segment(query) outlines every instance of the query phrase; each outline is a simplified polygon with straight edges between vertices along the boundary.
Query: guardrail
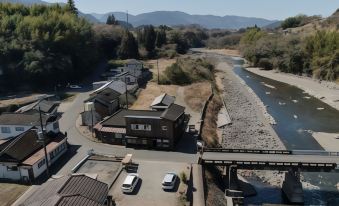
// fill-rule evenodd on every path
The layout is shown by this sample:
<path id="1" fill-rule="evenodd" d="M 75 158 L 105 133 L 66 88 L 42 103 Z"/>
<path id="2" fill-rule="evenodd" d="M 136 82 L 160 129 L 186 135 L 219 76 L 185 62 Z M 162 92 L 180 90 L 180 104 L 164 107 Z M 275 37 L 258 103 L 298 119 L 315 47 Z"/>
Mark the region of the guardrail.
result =
<path id="1" fill-rule="evenodd" d="M 301 162 L 277 162 L 271 161 L 273 162 L 259 161 L 244 161 L 222 160 L 209 160 L 199 159 L 200 164 L 211 165 L 221 166 L 225 166 L 236 165 L 238 169 L 247 169 L 268 170 L 274 170 L 272 169 L 281 170 L 287 170 L 291 168 L 297 168 L 301 170 L 299 171 L 320 171 L 327 172 L 332 171 L 337 168 L 337 164 L 335 163 L 323 163 Z"/>
<path id="2" fill-rule="evenodd" d="M 234 149 L 216 148 L 205 148 L 204 147 L 203 152 L 211 152 L 228 153 L 245 153 L 262 154 L 278 154 L 291 155 L 292 153 L 292 151 L 288 150 L 269 150 L 251 149 Z"/>
<path id="3" fill-rule="evenodd" d="M 339 152 L 337 151 L 332 151 L 316 150 L 292 150 L 292 154 L 295 155 L 311 155 L 328 156 L 339 156 Z"/>

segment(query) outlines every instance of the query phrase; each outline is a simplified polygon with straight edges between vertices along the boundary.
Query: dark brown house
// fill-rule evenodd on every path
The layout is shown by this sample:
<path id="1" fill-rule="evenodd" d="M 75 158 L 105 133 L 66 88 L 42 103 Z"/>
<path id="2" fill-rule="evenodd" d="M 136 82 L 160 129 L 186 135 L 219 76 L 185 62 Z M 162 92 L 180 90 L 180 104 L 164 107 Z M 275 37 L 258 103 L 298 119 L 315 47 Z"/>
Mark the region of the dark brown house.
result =
<path id="1" fill-rule="evenodd" d="M 173 149 L 185 130 L 186 125 L 185 118 L 184 107 L 172 103 L 165 111 L 128 110 L 121 110 L 105 120 L 97 124 L 95 128 L 96 134 L 98 138 L 107 143 L 118 144 L 135 147 L 140 147 L 162 149 Z"/>
<path id="2" fill-rule="evenodd" d="M 95 93 L 91 94 L 90 98 L 84 101 L 85 103 L 92 102 L 94 103 L 94 106 L 95 110 L 102 118 L 111 115 L 119 109 L 119 99 L 121 95 L 120 93 L 114 90 L 109 88 L 105 88 L 105 89 L 97 93 Z"/>

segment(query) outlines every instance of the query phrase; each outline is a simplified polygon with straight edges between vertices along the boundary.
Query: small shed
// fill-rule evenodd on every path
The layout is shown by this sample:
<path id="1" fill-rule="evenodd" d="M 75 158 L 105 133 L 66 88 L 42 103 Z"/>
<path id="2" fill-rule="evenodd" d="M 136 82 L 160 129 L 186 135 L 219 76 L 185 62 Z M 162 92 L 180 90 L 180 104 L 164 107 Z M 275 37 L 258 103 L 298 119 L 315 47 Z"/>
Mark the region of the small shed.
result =
<path id="1" fill-rule="evenodd" d="M 174 103 L 175 99 L 176 98 L 165 93 L 155 98 L 150 107 L 151 107 L 152 110 L 161 111 L 163 111 L 167 109 L 170 105 Z"/>

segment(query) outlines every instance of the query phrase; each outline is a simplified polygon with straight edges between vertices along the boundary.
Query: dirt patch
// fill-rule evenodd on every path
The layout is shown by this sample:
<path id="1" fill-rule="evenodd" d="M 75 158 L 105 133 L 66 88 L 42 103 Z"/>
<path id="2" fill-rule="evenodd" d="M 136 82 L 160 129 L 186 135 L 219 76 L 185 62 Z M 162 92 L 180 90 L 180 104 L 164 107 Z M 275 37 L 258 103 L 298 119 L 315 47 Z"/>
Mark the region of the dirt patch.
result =
<path id="1" fill-rule="evenodd" d="M 5 206 L 13 204 L 29 187 L 30 186 L 16 184 L 6 183 L 0 183 L 0 206 Z"/>
<path id="2" fill-rule="evenodd" d="M 222 72 L 216 72 L 215 75 L 215 84 L 219 92 L 224 91 L 224 87 L 223 83 L 224 75 L 226 75 Z"/>
<path id="3" fill-rule="evenodd" d="M 158 96 L 164 93 L 166 93 L 169 95 L 173 96 L 177 96 L 177 92 L 178 86 L 174 85 L 159 85 L 154 82 L 149 82 L 144 90 L 143 88 L 142 90 L 138 96 L 137 101 L 134 102 L 134 103 L 130 109 L 139 110 L 150 109 L 150 106 L 154 99 Z"/>
<path id="4" fill-rule="evenodd" d="M 160 76 L 164 73 L 165 69 L 170 66 L 176 62 L 176 59 L 158 59 L 159 71 Z M 158 76 L 157 65 L 157 60 L 149 60 L 144 62 L 145 66 L 146 67 L 150 69 L 150 70 L 153 74 L 153 80 L 156 81 L 157 81 Z"/>
<path id="5" fill-rule="evenodd" d="M 203 126 L 202 131 L 202 138 L 206 143 L 209 147 L 216 147 L 219 143 L 217 132 L 217 128 L 218 114 L 222 106 L 222 101 L 219 95 L 216 94 L 208 104 L 205 117 Z"/>
<path id="6" fill-rule="evenodd" d="M 15 96 L 14 95 L 11 99 L 10 96 L 8 99 L 0 100 L 0 107 L 6 107 L 12 105 L 23 105 L 28 104 L 37 100 L 38 100 L 40 96 L 41 98 L 41 94 L 33 94 L 29 95 L 25 95 L 21 97 Z"/>
<path id="7" fill-rule="evenodd" d="M 202 83 L 198 83 L 187 86 L 184 89 L 184 99 L 187 104 L 192 110 L 196 112 L 200 112 L 203 107 L 206 100 L 208 99 L 212 92 L 211 89 L 211 84 L 208 82 L 200 82 Z"/>

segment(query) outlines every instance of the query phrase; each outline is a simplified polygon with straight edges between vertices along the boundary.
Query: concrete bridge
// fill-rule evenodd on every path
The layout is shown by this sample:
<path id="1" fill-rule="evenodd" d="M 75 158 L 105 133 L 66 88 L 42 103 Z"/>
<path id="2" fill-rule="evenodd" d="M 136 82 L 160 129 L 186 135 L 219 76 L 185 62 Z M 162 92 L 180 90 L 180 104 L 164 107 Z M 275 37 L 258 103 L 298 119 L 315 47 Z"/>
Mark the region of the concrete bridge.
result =
<path id="1" fill-rule="evenodd" d="M 214 165 L 223 167 L 223 175 L 226 187 L 226 195 L 230 191 L 238 190 L 237 169 L 256 170 L 270 170 L 287 171 L 282 189 L 288 200 L 292 203 L 304 203 L 302 187 L 300 180 L 300 172 L 335 172 L 339 171 L 339 152 L 314 151 L 304 150 L 266 150 L 244 149 L 231 149 L 209 148 L 204 148 L 199 159 L 199 163 L 205 165 Z"/>

